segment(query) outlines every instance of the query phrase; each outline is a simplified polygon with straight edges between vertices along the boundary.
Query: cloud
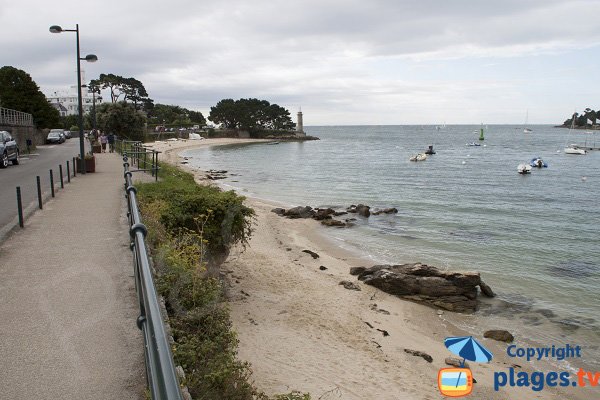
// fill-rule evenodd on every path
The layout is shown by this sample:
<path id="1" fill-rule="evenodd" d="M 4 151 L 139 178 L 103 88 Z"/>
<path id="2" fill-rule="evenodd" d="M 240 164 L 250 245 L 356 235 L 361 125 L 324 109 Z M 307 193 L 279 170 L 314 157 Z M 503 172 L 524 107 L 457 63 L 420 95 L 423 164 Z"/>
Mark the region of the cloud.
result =
<path id="1" fill-rule="evenodd" d="M 300 105 L 305 111 L 305 123 L 412 123 L 426 123 L 431 113 L 423 110 L 440 109 L 448 122 L 476 122 L 492 115 L 500 122 L 518 122 L 529 102 L 542 102 L 554 112 L 565 98 L 565 91 L 578 88 L 556 88 L 551 103 L 546 85 L 561 75 L 552 70 L 554 64 L 573 69 L 576 76 L 585 73 L 581 62 L 597 64 L 600 44 L 600 24 L 593 23 L 594 15 L 600 15 L 600 2 L 591 0 L 511 0 L 499 2 L 447 1 L 440 0 L 402 1 L 309 0 L 292 2 L 282 0 L 260 1 L 224 0 L 219 2 L 179 0 L 157 3 L 138 0 L 123 1 L 107 0 L 82 7 L 80 2 L 70 0 L 50 3 L 41 1 L 15 2 L 1 1 L 0 22 L 8 34 L 0 38 L 4 64 L 26 70 L 43 89 L 72 85 L 75 74 L 75 38 L 73 33 L 50 34 L 47 28 L 55 23 L 69 29 L 80 23 L 82 54 L 98 54 L 99 63 L 82 65 L 89 79 L 108 72 L 141 80 L 155 102 L 175 104 L 205 112 L 222 98 L 260 97 L 289 108 L 293 114 Z M 549 111 L 534 122 L 555 122 Z M 573 61 L 573 65 L 562 65 L 565 58 Z"/>

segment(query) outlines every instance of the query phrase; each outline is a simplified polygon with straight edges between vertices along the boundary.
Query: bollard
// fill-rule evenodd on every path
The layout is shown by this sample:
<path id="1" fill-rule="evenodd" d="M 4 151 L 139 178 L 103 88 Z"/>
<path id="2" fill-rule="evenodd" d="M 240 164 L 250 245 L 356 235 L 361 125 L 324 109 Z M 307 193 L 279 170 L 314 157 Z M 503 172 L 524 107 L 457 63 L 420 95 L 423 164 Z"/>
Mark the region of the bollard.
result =
<path id="1" fill-rule="evenodd" d="M 75 158 L 74 156 L 72 160 L 73 162 L 73 177 L 76 177 L 76 170 L 77 168 Z"/>
<path id="2" fill-rule="evenodd" d="M 55 196 L 54 185 L 53 172 L 51 168 L 49 171 L 50 181 L 51 191 L 51 195 L 54 199 Z"/>
<path id="3" fill-rule="evenodd" d="M 64 189 L 64 184 L 63 173 L 62 164 L 60 164 L 59 167 L 60 179 L 60 183 L 61 189 Z"/>
<path id="4" fill-rule="evenodd" d="M 155 177 L 154 176 L 155 168 L 155 152 L 156 151 L 152 150 L 152 159 L 151 176 Z"/>
<path id="5" fill-rule="evenodd" d="M 38 176 L 36 176 L 37 183 L 37 187 L 38 201 L 39 209 L 43 209 L 42 197 L 41 188 L 40 177 Z"/>
<path id="6" fill-rule="evenodd" d="M 19 225 L 22 229 L 24 226 L 23 218 L 22 199 L 21 194 L 21 190 L 20 186 L 17 186 L 16 189 L 17 199 L 18 213 Z"/>
<path id="7" fill-rule="evenodd" d="M 67 181 L 69 184 L 71 180 L 70 173 L 70 165 L 68 160 L 66 161 L 67 171 Z"/>

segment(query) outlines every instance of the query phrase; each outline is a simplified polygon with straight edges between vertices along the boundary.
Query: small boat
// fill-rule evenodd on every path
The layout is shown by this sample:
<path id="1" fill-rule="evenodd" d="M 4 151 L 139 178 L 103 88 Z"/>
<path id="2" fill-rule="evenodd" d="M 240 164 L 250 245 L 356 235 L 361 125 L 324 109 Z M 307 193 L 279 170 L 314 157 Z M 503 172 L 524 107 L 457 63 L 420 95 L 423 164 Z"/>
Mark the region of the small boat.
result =
<path id="1" fill-rule="evenodd" d="M 585 149 L 580 148 L 578 145 L 574 144 L 571 144 L 563 150 L 567 154 L 581 155 L 585 155 L 587 153 Z"/>
<path id="2" fill-rule="evenodd" d="M 476 142 L 470 142 L 472 143 L 467 143 L 466 146 L 477 146 L 477 147 L 481 146 L 481 144 Z"/>
<path id="3" fill-rule="evenodd" d="M 427 159 L 427 155 L 424 153 L 420 153 L 418 154 L 413 156 L 409 158 L 409 161 L 424 161 Z"/>
<path id="4" fill-rule="evenodd" d="M 267 145 L 277 145 L 280 143 L 278 142 L 268 142 Z"/>
<path id="5" fill-rule="evenodd" d="M 523 133 L 527 134 L 532 132 L 532 128 L 531 130 L 528 126 L 528 111 L 527 109 L 525 121 L 523 132 Z"/>
<path id="6" fill-rule="evenodd" d="M 521 163 L 523 164 L 519 164 L 517 169 L 518 173 L 523 175 L 532 173 L 531 172 L 531 166 L 527 164 Z"/>
<path id="7" fill-rule="evenodd" d="M 532 158 L 529 164 L 532 167 L 543 168 L 547 168 L 548 166 L 549 165 L 545 162 L 539 157 Z"/>
<path id="8" fill-rule="evenodd" d="M 427 150 L 424 153 L 427 155 L 431 155 L 436 154 L 436 153 L 433 148 L 433 145 L 429 145 Z"/>

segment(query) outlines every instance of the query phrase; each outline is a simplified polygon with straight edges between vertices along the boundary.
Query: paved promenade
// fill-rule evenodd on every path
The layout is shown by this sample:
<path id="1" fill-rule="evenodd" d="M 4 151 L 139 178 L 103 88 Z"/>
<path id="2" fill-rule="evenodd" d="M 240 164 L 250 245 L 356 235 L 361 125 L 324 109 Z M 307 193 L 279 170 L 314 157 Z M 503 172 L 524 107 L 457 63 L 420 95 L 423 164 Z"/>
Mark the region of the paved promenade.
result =
<path id="1" fill-rule="evenodd" d="M 19 229 L 0 244 L 0 399 L 31 399 L 143 399 L 145 390 L 143 338 L 135 323 L 138 313 L 126 213 L 122 160 L 118 154 L 96 154 L 96 172 L 75 177 L 27 221 L 24 229 Z"/>

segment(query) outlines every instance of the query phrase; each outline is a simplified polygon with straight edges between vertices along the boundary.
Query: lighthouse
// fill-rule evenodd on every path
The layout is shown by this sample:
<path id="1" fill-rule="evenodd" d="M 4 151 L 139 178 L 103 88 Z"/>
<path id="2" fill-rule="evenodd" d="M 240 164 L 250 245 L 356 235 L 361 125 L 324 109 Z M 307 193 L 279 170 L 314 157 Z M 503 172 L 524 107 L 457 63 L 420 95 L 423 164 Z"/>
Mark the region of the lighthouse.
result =
<path id="1" fill-rule="evenodd" d="M 305 134 L 305 132 L 303 130 L 303 115 L 301 109 L 300 109 L 297 114 L 297 121 L 296 134 L 299 136 L 304 136 Z"/>

